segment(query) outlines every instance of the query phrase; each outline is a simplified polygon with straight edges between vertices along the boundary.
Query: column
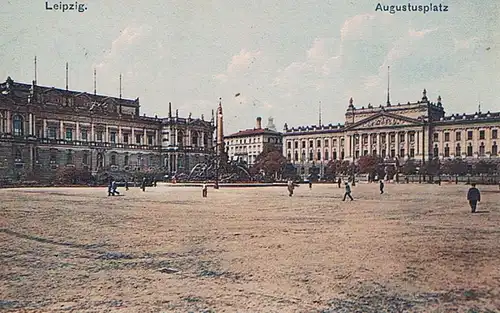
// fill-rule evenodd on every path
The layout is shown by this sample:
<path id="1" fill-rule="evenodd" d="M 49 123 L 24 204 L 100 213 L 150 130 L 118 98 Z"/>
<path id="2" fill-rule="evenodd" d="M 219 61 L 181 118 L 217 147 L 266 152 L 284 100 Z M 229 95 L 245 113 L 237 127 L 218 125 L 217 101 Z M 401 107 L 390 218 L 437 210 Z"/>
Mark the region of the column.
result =
<path id="1" fill-rule="evenodd" d="M 37 136 L 36 131 L 36 116 L 32 114 L 32 135 Z"/>
<path id="2" fill-rule="evenodd" d="M 159 139 L 159 137 L 158 139 L 159 134 L 158 130 L 155 130 L 155 134 L 153 140 L 153 145 L 154 145 L 156 146 Z"/>
<path id="3" fill-rule="evenodd" d="M 144 128 L 143 133 L 143 145 L 146 145 L 148 143 L 147 140 L 147 133 L 146 128 Z"/>
<path id="4" fill-rule="evenodd" d="M 44 138 L 48 138 L 47 127 L 47 119 L 43 119 L 43 126 L 42 133 L 43 131 L 42 137 Z"/>
<path id="5" fill-rule="evenodd" d="M 399 133 L 397 130 L 395 133 L 395 156 L 399 158 L 400 150 L 399 143 L 400 145 L 399 138 Z"/>
<path id="6" fill-rule="evenodd" d="M 131 129 L 131 138 L 129 140 L 132 142 L 130 143 L 135 145 L 136 143 L 135 135 L 135 131 L 133 127 Z"/>
<path id="7" fill-rule="evenodd" d="M 374 134 L 370 133 L 368 135 L 368 154 L 371 155 L 372 153 L 372 135 Z"/>
<path id="8" fill-rule="evenodd" d="M 390 134 L 389 132 L 385 132 L 385 143 L 386 157 L 390 157 Z"/>
<path id="9" fill-rule="evenodd" d="M 408 131 L 405 131 L 405 155 L 409 155 L 410 144 L 409 141 L 409 136 Z"/>
<path id="10" fill-rule="evenodd" d="M 10 111 L 7 111 L 6 114 L 6 132 L 11 134 L 12 132 L 12 127 L 11 129 L 12 123 Z"/>
<path id="11" fill-rule="evenodd" d="M 75 140 L 78 141 L 81 139 L 80 130 L 80 123 L 78 122 L 76 122 L 76 128 L 75 132 L 76 132 L 75 136 Z"/>
<path id="12" fill-rule="evenodd" d="M 59 126 L 60 132 L 60 139 L 65 139 L 64 132 L 64 123 L 61 119 L 60 124 L 60 128 Z"/>
<path id="13" fill-rule="evenodd" d="M 91 137 L 90 141 L 93 142 L 95 142 L 95 127 L 93 122 L 91 120 Z"/>
<path id="14" fill-rule="evenodd" d="M 123 143 L 122 127 L 120 125 L 118 128 L 118 136 L 117 143 Z"/>
<path id="15" fill-rule="evenodd" d="M 416 156 L 420 155 L 420 131 L 416 131 L 415 134 L 415 145 L 416 149 L 415 150 L 415 154 Z"/>
<path id="16" fill-rule="evenodd" d="M 105 128 L 105 137 L 104 142 L 110 142 L 109 132 L 109 128 L 107 125 Z"/>
<path id="17" fill-rule="evenodd" d="M 201 146 L 205 148 L 206 148 L 204 144 L 205 142 L 205 132 L 202 132 L 201 135 Z"/>
<path id="18" fill-rule="evenodd" d="M 376 147 L 377 153 L 380 157 L 381 155 L 381 150 L 380 133 L 378 133 L 376 134 L 377 140 Z"/>
<path id="19" fill-rule="evenodd" d="M 28 135 L 33 135 L 33 117 L 32 113 L 29 113 L 29 124 Z"/>
<path id="20" fill-rule="evenodd" d="M 345 153 L 345 157 L 348 158 L 355 158 L 352 155 L 353 148 L 353 144 L 352 135 L 348 135 L 350 136 L 347 136 L 347 140 L 345 144 L 345 150 L 344 148 Z"/>

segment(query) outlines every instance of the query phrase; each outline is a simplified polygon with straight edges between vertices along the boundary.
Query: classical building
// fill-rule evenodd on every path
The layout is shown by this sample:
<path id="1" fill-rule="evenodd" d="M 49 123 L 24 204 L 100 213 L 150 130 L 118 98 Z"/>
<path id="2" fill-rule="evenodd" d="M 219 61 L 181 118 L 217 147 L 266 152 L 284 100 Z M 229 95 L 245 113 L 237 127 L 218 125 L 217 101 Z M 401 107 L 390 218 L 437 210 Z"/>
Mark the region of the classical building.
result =
<path id="1" fill-rule="evenodd" d="M 446 115 L 439 96 L 436 103 L 430 102 L 424 89 L 421 100 L 411 103 L 392 105 L 388 100 L 386 105 L 375 107 L 370 104 L 366 107 L 356 108 L 351 97 L 343 124 L 318 125 L 290 128 L 285 123 L 283 138 L 283 151 L 288 160 L 293 163 L 302 175 L 307 175 L 312 166 L 319 167 L 322 176 L 325 164 L 332 160 L 355 160 L 364 155 L 378 155 L 388 160 L 400 159 L 401 161 L 412 159 L 422 162 L 437 157 L 441 159 L 460 158 L 471 161 L 481 159 L 498 158 L 498 153 L 500 122 L 500 112 L 477 112 L 473 114 L 458 114 Z"/>
<path id="2" fill-rule="evenodd" d="M 281 150 L 282 148 L 282 134 L 269 128 L 262 128 L 262 120 L 259 116 L 256 120 L 256 127 L 252 129 L 246 129 L 224 137 L 226 151 L 230 159 L 233 160 L 244 161 L 250 166 L 254 164 L 256 158 L 263 150 L 265 145 L 272 145 Z M 270 118 L 268 126 L 274 127 L 272 118 Z"/>
<path id="3" fill-rule="evenodd" d="M 99 170 L 114 171 L 162 171 L 166 173 L 181 172 L 188 172 L 190 168 L 213 153 L 213 141 L 214 121 L 204 121 L 204 119 L 182 118 L 178 117 L 178 111 L 173 117 L 170 103 L 168 117 L 164 118 L 140 116 L 139 98 L 132 100 L 48 87 L 38 86 L 34 80 L 32 84 L 16 83 L 9 77 L 6 82 L 0 84 L 0 176 L 12 180 L 24 179 L 28 176 L 50 180 L 59 167 L 83 167 L 95 173 Z"/>

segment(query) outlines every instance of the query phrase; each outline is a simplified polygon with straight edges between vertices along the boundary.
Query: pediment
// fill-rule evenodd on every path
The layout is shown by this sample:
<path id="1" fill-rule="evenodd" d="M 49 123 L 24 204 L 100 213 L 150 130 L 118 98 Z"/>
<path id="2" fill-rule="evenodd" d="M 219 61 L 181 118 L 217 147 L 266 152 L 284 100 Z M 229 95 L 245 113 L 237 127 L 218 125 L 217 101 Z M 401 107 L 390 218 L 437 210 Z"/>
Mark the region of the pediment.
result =
<path id="1" fill-rule="evenodd" d="M 417 126 L 421 125 L 421 122 L 417 120 L 403 116 L 392 114 L 385 113 L 381 113 L 376 115 L 360 121 L 352 125 L 351 128 L 359 129 L 368 128 L 383 128 L 405 126 Z"/>

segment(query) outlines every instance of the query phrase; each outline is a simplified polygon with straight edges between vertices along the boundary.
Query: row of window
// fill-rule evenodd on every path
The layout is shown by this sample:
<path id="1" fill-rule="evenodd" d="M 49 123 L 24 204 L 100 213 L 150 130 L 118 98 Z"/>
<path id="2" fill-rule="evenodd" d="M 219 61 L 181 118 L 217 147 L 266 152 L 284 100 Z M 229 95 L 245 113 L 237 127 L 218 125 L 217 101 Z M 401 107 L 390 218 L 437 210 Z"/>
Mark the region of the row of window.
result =
<path id="1" fill-rule="evenodd" d="M 360 143 L 360 139 L 364 144 L 368 144 L 370 138 L 371 143 L 376 144 L 378 138 L 377 134 L 370 134 L 372 135 L 365 134 L 367 135 L 355 136 L 354 139 L 354 144 L 357 145 Z M 318 148 L 322 146 L 322 141 L 324 141 L 324 147 L 329 147 L 329 139 L 317 139 L 315 148 Z M 408 142 L 415 142 L 415 133 L 408 133 Z M 396 134 L 389 134 L 389 143 L 395 143 L 396 139 Z M 399 134 L 399 142 L 404 143 L 406 140 L 406 134 Z M 387 139 L 386 135 L 380 135 L 380 140 L 382 144 L 385 144 Z M 301 140 L 301 148 L 306 148 L 307 140 Z M 314 148 L 314 140 L 309 140 L 308 148 Z M 287 148 L 291 149 L 292 145 L 292 141 L 287 141 Z M 299 141 L 294 141 L 294 148 L 298 149 L 299 145 Z M 337 142 L 337 139 L 332 139 L 333 146 L 336 146 Z M 341 140 L 341 146 L 344 146 L 344 137 Z"/>
<path id="2" fill-rule="evenodd" d="M 455 131 L 455 141 L 461 141 L 462 139 L 462 131 Z M 491 139 L 498 139 L 498 130 L 496 129 L 492 129 L 491 132 Z M 479 130 L 479 140 L 484 140 L 486 139 L 486 135 L 485 130 Z M 473 140 L 474 131 L 470 130 L 468 131 L 467 132 L 467 140 Z M 445 132 L 444 135 L 444 142 L 449 142 L 451 136 L 450 132 Z M 433 141 L 435 142 L 439 141 L 440 133 L 434 133 L 433 136 Z"/>
<path id="3" fill-rule="evenodd" d="M 58 129 L 55 127 L 47 127 L 47 138 L 52 139 L 57 139 Z M 70 141 L 74 140 L 74 133 L 72 128 L 65 128 L 65 138 L 63 139 Z M 88 141 L 90 136 L 89 135 L 89 131 L 83 128 L 80 132 L 80 141 Z M 95 141 L 99 142 L 103 142 L 105 132 L 100 130 L 95 132 Z M 112 143 L 116 143 L 118 138 L 117 132 L 110 132 L 109 135 L 108 141 Z M 144 136 L 141 134 L 136 134 L 135 137 L 135 144 L 142 144 Z M 129 134 L 126 133 L 122 135 L 122 142 L 128 145 L 130 141 Z M 154 135 L 147 135 L 147 145 L 154 145 Z"/>
<path id="4" fill-rule="evenodd" d="M 226 140 L 225 144 L 228 145 L 244 144 L 259 143 L 261 142 L 261 137 L 254 137 L 256 138 L 238 139 L 234 139 Z M 266 137 L 268 138 L 264 138 L 263 142 L 266 143 L 282 143 L 282 139 L 277 137 Z"/>
<path id="5" fill-rule="evenodd" d="M 471 143 L 469 143 L 469 144 L 466 148 L 465 152 L 466 156 L 471 157 L 473 156 L 474 152 L 473 147 Z M 481 143 L 477 152 L 479 156 L 485 156 L 486 154 L 486 146 L 482 143 Z M 492 156 L 497 156 L 498 154 L 498 147 L 496 143 L 497 142 L 493 142 L 490 152 Z M 462 148 L 461 146 L 458 142 L 455 148 L 455 156 L 461 156 L 462 154 Z M 434 157 L 435 157 L 439 156 L 440 150 L 439 152 L 439 148 L 437 144 L 435 144 L 433 149 L 433 153 Z M 447 144 L 444 148 L 444 154 L 443 152 L 444 157 L 449 157 L 450 155 L 450 148 Z"/>

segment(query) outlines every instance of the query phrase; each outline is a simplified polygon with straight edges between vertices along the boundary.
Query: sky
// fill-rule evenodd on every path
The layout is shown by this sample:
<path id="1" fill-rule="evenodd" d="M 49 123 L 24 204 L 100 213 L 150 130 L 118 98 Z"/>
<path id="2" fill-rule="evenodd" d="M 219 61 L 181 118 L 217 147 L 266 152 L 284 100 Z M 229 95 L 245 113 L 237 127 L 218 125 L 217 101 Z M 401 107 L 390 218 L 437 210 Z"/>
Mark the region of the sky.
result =
<path id="1" fill-rule="evenodd" d="M 138 1 L 98 0 L 84 0 L 76 2 L 85 6 L 84 12 L 54 10 L 59 1 L 25 0 L 1 0 L 0 13 L 0 80 L 4 81 L 10 75 L 14 81 L 30 83 L 34 78 L 34 56 L 37 56 L 37 83 L 44 86 L 65 87 L 65 64 L 69 61 L 69 89 L 93 93 L 93 73 L 96 68 L 97 94 L 119 96 L 119 75 L 122 74 L 122 93 L 125 98 L 140 98 L 141 114 L 167 116 L 169 101 L 180 116 L 209 117 L 222 97 L 226 134 L 255 127 L 255 117 L 262 116 L 264 127 L 271 116 L 280 131 L 286 122 L 289 127 L 318 124 L 320 105 L 323 124 L 344 122 L 344 116 L 351 96 L 356 107 L 384 104 L 387 98 L 388 70 L 390 65 L 390 96 L 392 104 L 419 101 L 424 87 L 431 102 L 440 95 L 447 114 L 476 112 L 480 103 L 482 111 L 500 111 L 500 2 L 493 0 L 472 1 L 462 0 L 434 2 L 448 8 L 448 12 L 385 12 L 377 9 L 378 1 L 309 0 L 295 1 L 142 0 Z M 391 0 L 380 5 L 408 5 L 407 1 Z M 409 2 L 413 5 L 428 5 L 430 1 Z"/>

